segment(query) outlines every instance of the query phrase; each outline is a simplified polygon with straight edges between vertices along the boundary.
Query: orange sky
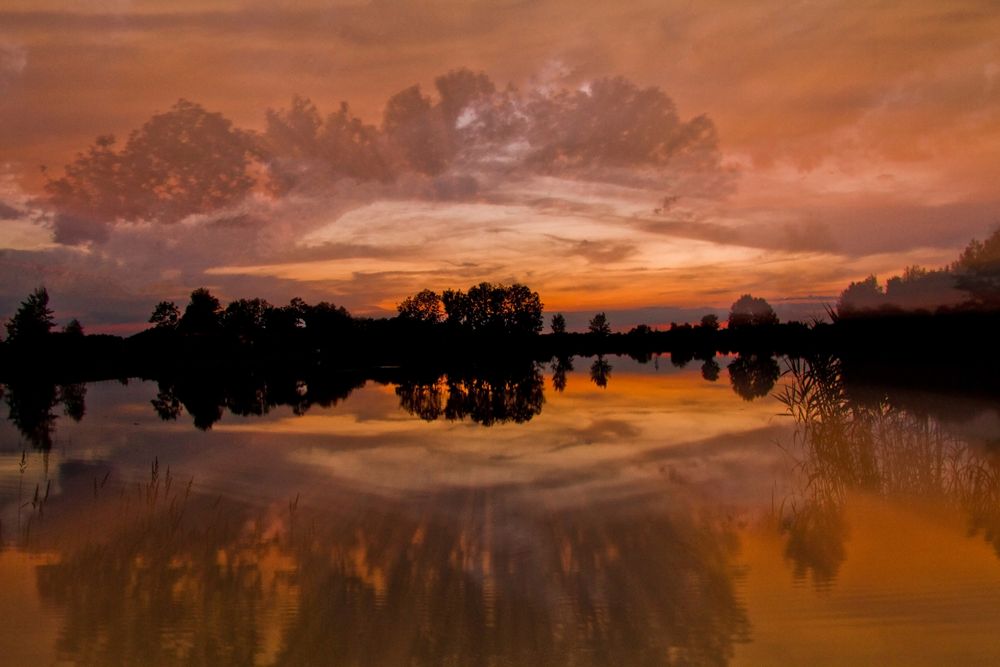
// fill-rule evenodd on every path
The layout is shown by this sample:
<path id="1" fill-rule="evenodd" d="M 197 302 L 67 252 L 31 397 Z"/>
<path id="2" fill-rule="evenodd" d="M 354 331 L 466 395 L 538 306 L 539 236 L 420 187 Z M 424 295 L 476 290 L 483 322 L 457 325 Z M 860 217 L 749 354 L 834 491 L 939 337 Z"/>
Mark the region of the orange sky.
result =
<path id="1" fill-rule="evenodd" d="M 875 271 L 884 277 L 910 264 L 943 265 L 973 236 L 984 237 L 1000 219 L 1000 111 L 1000 15 L 994 2 L 822 2 L 688 3 L 647 0 L 619 3 L 554 0 L 535 2 L 170 2 L 7 0 L 0 12 L 0 311 L 5 317 L 36 284 L 48 285 L 59 318 L 79 317 L 96 328 L 134 327 L 160 298 L 182 299 L 194 286 L 209 285 L 225 299 L 259 294 L 279 303 L 293 296 L 332 300 L 358 312 L 380 313 L 417 288 L 464 287 L 483 279 L 525 282 L 540 292 L 548 309 L 635 309 L 645 307 L 724 307 L 745 290 L 768 297 L 833 297 L 849 282 Z M 428 181 L 412 174 L 380 188 L 329 182 L 276 199 L 252 197 L 234 208 L 167 226 L 133 220 L 116 223 L 107 238 L 69 244 L 56 241 L 51 210 L 39 199 L 42 163 L 54 174 L 99 134 L 126 135 L 182 97 L 224 114 L 239 126 L 262 131 L 267 108 L 285 108 L 294 94 L 308 95 L 325 114 L 345 99 L 366 122 L 379 124 L 386 99 L 415 82 L 433 96 L 435 77 L 459 67 L 485 72 L 501 90 L 509 81 L 525 96 L 584 90 L 603 77 L 623 76 L 641 88 L 656 87 L 672 99 L 682 122 L 705 114 L 717 129 L 719 165 L 712 172 L 693 171 L 679 163 L 656 169 L 599 163 L 588 172 L 543 173 L 495 168 L 504 151 L 453 167 L 440 178 L 475 178 L 479 188 L 470 196 L 427 197 Z M 255 220 L 251 228 L 226 223 L 239 217 Z M 678 197 L 666 211 L 656 212 L 665 196 Z"/>

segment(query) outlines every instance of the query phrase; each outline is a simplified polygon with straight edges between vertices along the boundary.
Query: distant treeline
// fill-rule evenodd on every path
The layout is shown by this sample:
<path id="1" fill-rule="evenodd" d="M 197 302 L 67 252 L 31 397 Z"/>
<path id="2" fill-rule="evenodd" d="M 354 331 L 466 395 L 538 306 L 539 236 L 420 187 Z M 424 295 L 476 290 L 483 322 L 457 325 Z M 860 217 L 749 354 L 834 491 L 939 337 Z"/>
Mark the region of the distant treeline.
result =
<path id="1" fill-rule="evenodd" d="M 852 283 L 841 293 L 834 315 L 839 318 L 889 314 L 915 311 L 942 312 L 976 310 L 995 310 L 1000 308 L 1000 227 L 984 241 L 972 239 L 956 260 L 944 267 L 929 269 L 915 265 L 906 268 L 901 276 L 890 277 L 883 287 L 874 274 Z"/>
<path id="2" fill-rule="evenodd" d="M 548 333 L 544 333 L 543 305 L 538 294 L 522 284 L 504 285 L 483 282 L 466 290 L 422 291 L 401 301 L 393 318 L 354 317 L 345 308 L 326 302 L 311 305 L 297 298 L 279 307 L 259 298 L 235 300 L 225 305 L 206 288 L 195 289 L 183 309 L 169 300 L 156 304 L 149 319 L 151 327 L 128 338 L 105 335 L 87 335 L 77 320 L 57 331 L 46 288 L 39 288 L 27 297 L 7 325 L 8 338 L 0 347 L 0 375 L 49 369 L 68 377 L 84 379 L 140 376 L 153 377 L 180 367 L 234 368 L 290 364 L 359 369 L 388 365 L 435 366 L 497 358 L 544 360 L 575 355 L 626 354 L 641 358 L 668 350 L 709 357 L 717 351 L 768 347 L 784 351 L 799 344 L 810 327 L 800 323 L 781 324 L 767 301 L 746 294 L 734 303 L 724 329 L 715 314 L 706 314 L 697 325 L 675 324 L 663 332 L 641 324 L 624 333 L 613 333 L 605 313 L 595 313 L 585 333 L 566 332 L 565 319 L 559 312 L 550 317 Z"/>
<path id="3" fill-rule="evenodd" d="M 307 304 L 299 298 L 279 307 L 260 299 L 238 299 L 224 306 L 207 289 L 195 289 L 183 310 L 171 302 L 157 303 L 149 320 L 153 326 L 133 336 L 87 335 L 77 320 L 56 331 L 44 287 L 31 294 L 7 325 L 8 339 L 0 344 L 0 381 L 13 375 L 42 374 L 68 381 L 137 377 L 158 377 L 181 368 L 232 371 L 247 368 L 295 367 L 334 370 L 360 370 L 383 366 L 439 368 L 499 359 L 544 361 L 575 356 L 621 354 L 645 361 L 664 351 L 679 359 L 709 359 L 718 352 L 753 352 L 799 356 L 822 351 L 863 358 L 912 357 L 915 364 L 931 364 L 934 356 L 961 349 L 990 349 L 1000 326 L 1000 311 L 968 307 L 924 311 L 879 310 L 842 316 L 833 312 L 833 322 L 781 323 L 766 300 L 746 294 L 733 304 L 724 327 L 713 313 L 705 315 L 697 324 L 674 324 L 660 331 L 643 324 L 615 334 L 604 312 L 593 315 L 586 332 L 567 332 L 562 314 L 549 317 L 549 332 L 543 333 L 542 305 L 537 293 L 524 286 L 482 283 L 464 291 L 446 291 L 442 296 L 426 290 L 403 301 L 395 318 L 356 317 L 332 303 Z"/>
<path id="4" fill-rule="evenodd" d="M 563 314 L 551 313 L 546 324 L 541 296 L 523 284 L 478 283 L 465 290 L 423 290 L 400 301 L 395 318 L 358 317 L 329 301 L 311 305 L 296 297 L 285 305 L 273 305 L 260 298 L 236 299 L 225 305 L 205 287 L 194 290 L 183 309 L 171 300 L 153 306 L 148 329 L 130 337 L 85 334 L 83 325 L 74 319 L 58 331 L 44 286 L 29 295 L 6 324 L 7 338 L 0 346 L 0 378 L 14 374 L 43 372 L 71 380 L 141 376 L 156 377 L 180 367 L 231 369 L 295 365 L 342 369 L 361 369 L 390 365 L 437 367 L 500 358 L 542 361 L 579 355 L 628 354 L 640 360 L 668 350 L 674 357 L 711 358 L 715 353 L 748 351 L 800 355 L 823 351 L 872 358 L 917 356 L 925 366 L 930 355 L 949 349 L 991 349 L 1000 323 L 1000 229 L 983 242 L 973 240 L 951 266 L 930 272 L 913 266 L 882 289 L 873 276 L 849 286 L 829 313 L 831 321 L 781 323 L 768 301 L 746 293 L 733 303 L 724 324 L 715 314 L 705 314 L 698 323 L 675 323 L 660 331 L 643 323 L 618 334 L 604 312 L 594 313 L 585 332 L 568 332 Z M 939 295 L 947 285 L 947 298 L 939 298 L 936 307 L 905 307 L 888 299 L 903 294 Z"/>

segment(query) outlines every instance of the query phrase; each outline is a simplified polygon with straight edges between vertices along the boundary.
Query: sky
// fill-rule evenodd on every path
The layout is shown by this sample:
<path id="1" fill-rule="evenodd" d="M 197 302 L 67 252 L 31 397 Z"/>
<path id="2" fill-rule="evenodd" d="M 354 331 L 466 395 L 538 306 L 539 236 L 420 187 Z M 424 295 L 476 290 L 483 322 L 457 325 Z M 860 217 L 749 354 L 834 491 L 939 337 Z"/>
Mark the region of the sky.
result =
<path id="1" fill-rule="evenodd" d="M 7 317 L 35 286 L 46 285 L 60 323 L 77 316 L 88 330 L 127 333 L 140 329 L 158 300 L 184 302 L 191 289 L 205 285 L 224 300 L 257 295 L 282 304 L 294 296 L 335 302 L 358 314 L 389 315 L 404 297 L 421 289 L 465 288 L 482 280 L 525 283 L 539 292 L 547 312 L 607 312 L 617 327 L 697 319 L 696 312 L 723 311 L 746 291 L 767 298 L 787 317 L 819 312 L 850 282 L 874 273 L 883 279 L 913 264 L 934 267 L 951 262 L 971 238 L 987 236 L 1000 220 L 1000 7 L 994 2 L 594 2 L 575 0 L 451 2 L 433 0 L 288 2 L 178 0 L 73 2 L 6 0 L 0 9 L 0 316 Z M 182 150 L 163 140 L 169 120 L 183 117 L 182 98 L 189 115 L 216 124 L 212 150 Z M 248 187 L 220 178 L 218 147 L 237 136 L 266 149 L 247 162 Z M 91 169 L 89 179 L 68 177 L 65 166 L 103 135 L 114 135 L 115 175 Z M 350 137 L 351 144 L 304 142 L 288 129 L 312 117 L 320 120 L 317 137 Z M 191 180 L 180 186 L 149 157 L 170 159 Z"/>

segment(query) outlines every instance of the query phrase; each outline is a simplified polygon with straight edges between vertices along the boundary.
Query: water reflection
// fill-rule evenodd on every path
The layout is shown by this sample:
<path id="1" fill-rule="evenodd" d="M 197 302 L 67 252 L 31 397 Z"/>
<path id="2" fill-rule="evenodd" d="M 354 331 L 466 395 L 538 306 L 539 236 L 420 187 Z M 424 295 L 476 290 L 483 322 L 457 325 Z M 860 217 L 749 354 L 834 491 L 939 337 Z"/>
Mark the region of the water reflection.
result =
<path id="1" fill-rule="evenodd" d="M 2 393 L 8 408 L 8 418 L 17 428 L 23 436 L 36 450 L 47 451 L 52 447 L 57 418 L 55 410 L 58 405 L 63 404 L 63 414 L 75 421 L 83 420 L 86 410 L 86 385 L 82 383 L 57 384 L 38 376 L 27 376 L 12 380 L 3 389 Z"/>
<path id="2" fill-rule="evenodd" d="M 554 391 L 559 392 L 563 392 L 567 385 L 567 374 L 573 371 L 574 367 L 572 361 L 572 357 L 557 357 L 551 363 L 552 374 L 551 383 Z"/>
<path id="3" fill-rule="evenodd" d="M 429 422 L 442 418 L 452 421 L 469 420 L 485 426 L 508 422 L 519 423 L 527 422 L 541 412 L 544 399 L 544 382 L 539 364 L 531 362 L 522 365 L 502 368 L 472 369 L 415 379 L 407 378 L 400 380 L 395 389 L 402 409 Z"/>
<path id="4" fill-rule="evenodd" d="M 61 612 L 58 655 L 77 664 L 209 664 L 610 665 L 725 665 L 749 632 L 748 618 L 735 590 L 737 538 L 732 524 L 717 514 L 696 510 L 675 498 L 585 507 L 538 506 L 537 499 L 513 489 L 443 489 L 433 495 L 392 501 L 353 496 L 321 508 L 301 507 L 297 498 L 265 512 L 246 504 L 205 496 L 156 467 L 142 485 L 106 478 L 100 466 L 61 469 L 65 494 L 52 503 L 25 547 L 51 556 L 36 572 L 41 599 Z M 80 528 L 101 524 L 100 534 L 81 537 Z"/>
<path id="5" fill-rule="evenodd" d="M 1000 600 L 1000 473 L 989 441 L 996 438 L 996 418 L 901 391 L 852 382 L 857 370 L 833 358 L 791 362 L 778 390 L 790 419 L 776 416 L 774 358 L 742 355 L 731 360 L 730 385 L 714 383 L 728 359 L 678 357 L 658 371 L 625 358 L 572 360 L 444 373 L 380 369 L 364 376 L 280 373 L 95 386 L 11 384 L 2 395 L 16 417 L 0 452 L 0 617 L 14 579 L 31 581 L 28 599 L 8 603 L 34 627 L 56 627 L 35 641 L 57 653 L 34 661 L 43 664 L 298 664 L 655 665 L 820 663 L 857 663 L 838 633 L 857 627 L 855 653 L 871 650 L 870 633 L 898 634 L 896 647 L 963 628 L 972 658 L 995 654 L 990 612 Z M 34 454 L 24 443 L 26 430 L 59 422 L 64 435 L 51 452 Z M 0 623 L 0 656 L 21 639 L 19 625 Z M 594 361 L 616 366 L 605 388 L 591 381 Z M 810 658 L 783 651 L 794 643 L 815 645 Z M 215 427 L 204 433 L 156 418 Z M 456 427 L 447 420 L 507 428 Z M 545 398 L 543 369 L 556 389 Z"/>
<path id="6" fill-rule="evenodd" d="M 609 362 L 602 356 L 598 356 L 592 364 L 590 368 L 590 377 L 592 382 L 597 386 L 601 388 L 606 388 L 608 384 L 613 368 Z"/>
<path id="7" fill-rule="evenodd" d="M 773 356 L 755 353 L 742 353 L 729 363 L 728 370 L 731 384 L 734 391 L 746 401 L 750 401 L 767 396 L 773 389 L 780 375 L 779 365 Z"/>
<path id="8" fill-rule="evenodd" d="M 829 356 L 788 361 L 790 380 L 778 397 L 796 423 L 792 451 L 805 481 L 800 492 L 784 508 L 781 526 L 788 539 L 785 555 L 794 563 L 796 577 L 803 578 L 808 574 L 817 586 L 824 587 L 834 581 L 846 557 L 845 541 L 849 531 L 842 512 L 848 495 L 857 492 L 914 502 L 955 505 L 967 516 L 970 534 L 981 534 L 1000 555 L 1000 459 L 994 449 L 963 436 L 928 412 L 913 410 L 906 392 L 881 392 L 870 387 L 859 396 L 847 391 L 841 361 Z"/>
<path id="9" fill-rule="evenodd" d="M 701 375 L 704 380 L 710 382 L 716 382 L 720 376 L 721 368 L 715 359 L 713 357 L 704 361 L 701 367 Z"/>
<path id="10" fill-rule="evenodd" d="M 295 373 L 279 372 L 182 373 L 158 378 L 156 393 L 148 402 L 157 416 L 164 421 L 175 421 L 187 413 L 196 429 L 208 431 L 227 414 L 247 417 L 264 416 L 278 406 L 289 406 L 295 415 L 305 415 L 313 405 L 327 408 L 336 405 L 369 382 L 394 385 L 401 409 L 424 420 L 468 420 L 483 425 L 526 422 L 543 411 L 545 384 L 540 363 L 527 361 L 503 366 L 481 366 L 446 370 L 386 368 L 355 372 L 329 371 L 318 367 Z M 20 377 L 0 386 L 0 395 L 7 401 L 9 419 L 35 448 L 43 450 L 51 448 L 57 421 L 56 407 L 62 404 L 63 414 L 79 422 L 86 413 L 86 385 L 82 383 L 58 383 L 43 377 Z M 729 374 L 734 391 L 748 401 L 769 395 L 778 376 L 777 363 L 771 356 L 741 355 L 729 362 Z M 550 360 L 552 391 L 562 393 L 575 366 L 572 356 Z M 605 356 L 596 356 L 589 367 L 589 381 L 604 390 L 612 380 L 613 365 Z M 707 382 L 716 382 L 722 369 L 714 356 L 706 356 L 701 367 L 701 376 Z M 671 357 L 672 367 L 683 368 L 694 357 L 680 353 Z M 659 371 L 659 358 L 654 364 Z"/>
<path id="11" fill-rule="evenodd" d="M 191 415 L 195 427 L 206 431 L 222 418 L 225 411 L 238 416 L 261 416 L 278 406 L 290 406 L 294 414 L 303 415 L 313 406 L 330 407 L 345 399 L 356 389 L 364 386 L 366 379 L 364 375 L 344 372 L 326 373 L 316 371 L 305 376 L 273 374 L 269 375 L 246 373 L 221 374 L 215 373 L 181 375 L 158 380 L 157 396 L 150 403 L 162 420 L 175 420 L 185 411 Z"/>

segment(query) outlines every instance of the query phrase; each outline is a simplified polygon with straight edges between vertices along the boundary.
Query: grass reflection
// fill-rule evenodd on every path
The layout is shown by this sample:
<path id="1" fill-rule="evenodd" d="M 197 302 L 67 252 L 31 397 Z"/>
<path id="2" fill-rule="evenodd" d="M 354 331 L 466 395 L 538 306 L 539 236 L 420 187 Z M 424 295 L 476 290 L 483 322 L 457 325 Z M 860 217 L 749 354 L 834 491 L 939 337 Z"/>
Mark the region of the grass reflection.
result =
<path id="1" fill-rule="evenodd" d="M 750 624 L 735 591 L 735 528 L 717 515 L 663 503 L 569 509 L 537 507 L 514 489 L 454 489 L 400 501 L 360 498 L 338 507 L 308 508 L 297 499 L 264 512 L 233 500 L 207 496 L 154 466 L 143 484 L 102 480 L 97 466 L 65 476 L 62 496 L 51 501 L 40 527 L 22 548 L 55 555 L 36 570 L 40 598 L 59 612 L 58 654 L 75 664 L 476 665 L 726 665 L 735 643 L 747 638 Z"/>
<path id="2" fill-rule="evenodd" d="M 1000 556 L 1000 462 L 994 450 L 959 436 L 931 414 L 907 409 L 905 399 L 869 388 L 862 397 L 853 396 L 844 382 L 841 361 L 833 357 L 816 357 L 807 361 L 794 359 L 788 362 L 790 381 L 777 396 L 797 424 L 791 451 L 805 480 L 802 491 L 782 508 L 781 527 L 788 536 L 786 555 L 794 564 L 796 576 L 802 578 L 809 574 L 817 586 L 828 586 L 836 577 L 844 558 L 848 527 L 842 515 L 848 493 L 859 492 L 900 500 L 954 504 L 968 517 L 970 533 L 984 535 Z"/>

